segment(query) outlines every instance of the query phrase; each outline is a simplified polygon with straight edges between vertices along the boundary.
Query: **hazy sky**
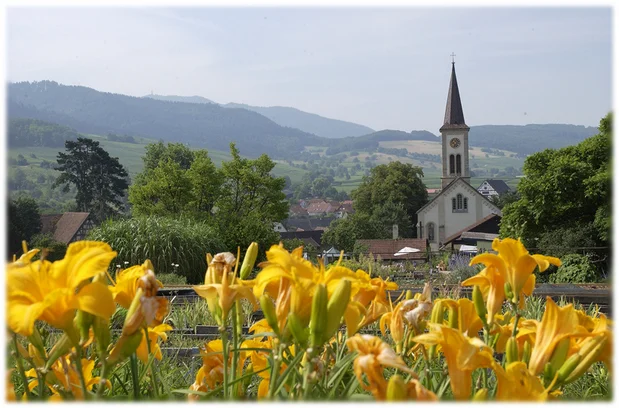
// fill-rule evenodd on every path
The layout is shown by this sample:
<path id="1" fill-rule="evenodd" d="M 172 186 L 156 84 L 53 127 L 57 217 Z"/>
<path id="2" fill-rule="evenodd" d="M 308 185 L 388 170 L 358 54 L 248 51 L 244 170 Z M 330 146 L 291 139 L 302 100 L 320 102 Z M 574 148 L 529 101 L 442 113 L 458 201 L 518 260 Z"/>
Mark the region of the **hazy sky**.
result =
<path id="1" fill-rule="evenodd" d="M 342 8 L 338 9 L 278 8 L 88 8 L 7 8 L 7 75 L 9 81 L 50 79 L 65 84 L 83 85 L 102 91 L 142 96 L 152 92 L 167 95 L 199 95 L 221 103 L 234 102 L 262 106 L 289 106 L 328 117 L 356 122 L 376 129 L 427 130 L 437 134 L 443 119 L 451 65 L 450 53 L 455 52 L 457 73 L 466 121 L 468 125 L 497 124 L 560 123 L 595 126 L 611 108 L 611 8 Z"/>

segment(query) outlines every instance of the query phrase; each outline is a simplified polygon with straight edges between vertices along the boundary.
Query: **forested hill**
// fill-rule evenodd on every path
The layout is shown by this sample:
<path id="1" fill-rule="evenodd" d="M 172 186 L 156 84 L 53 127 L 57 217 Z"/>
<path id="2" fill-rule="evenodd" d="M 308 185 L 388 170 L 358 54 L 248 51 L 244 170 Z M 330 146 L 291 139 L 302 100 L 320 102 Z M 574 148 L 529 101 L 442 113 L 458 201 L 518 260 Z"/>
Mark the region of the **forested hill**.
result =
<path id="1" fill-rule="evenodd" d="M 532 124 L 523 126 L 509 125 L 494 125 L 472 126 L 469 133 L 469 145 L 474 146 L 506 150 L 527 155 L 549 148 L 559 148 L 580 143 L 581 141 L 598 133 L 598 128 L 564 124 Z"/>
<path id="2" fill-rule="evenodd" d="M 315 114 L 302 111 L 296 108 L 279 106 L 263 107 L 234 103 L 219 105 L 226 108 L 240 108 L 256 112 L 272 120 L 276 123 L 282 126 L 296 128 L 309 133 L 328 138 L 341 138 L 351 136 L 359 136 L 368 134 L 375 131 L 369 127 L 350 122 L 328 118 Z M 212 100 L 198 96 L 173 96 L 147 95 L 146 97 L 160 100 L 180 102 L 215 104 Z"/>
<path id="3" fill-rule="evenodd" d="M 47 120 L 75 128 L 78 132 L 104 134 L 112 132 L 185 143 L 195 146 L 227 151 L 230 142 L 236 142 L 242 154 L 252 157 L 266 152 L 274 157 L 288 157 L 293 153 L 301 151 L 305 145 L 321 145 L 325 140 L 297 129 L 282 127 L 262 115 L 243 109 L 223 108 L 217 105 L 158 101 L 150 98 L 141 98 L 101 92 L 83 86 L 65 86 L 52 81 L 9 83 L 9 117 L 23 117 L 26 112 L 30 118 Z"/>
<path id="4" fill-rule="evenodd" d="M 30 147 L 57 147 L 64 148 L 66 140 L 76 140 L 80 135 L 75 130 L 68 127 L 35 119 L 21 118 L 14 118 L 8 120 L 8 130 L 7 132 L 9 148 Z"/>

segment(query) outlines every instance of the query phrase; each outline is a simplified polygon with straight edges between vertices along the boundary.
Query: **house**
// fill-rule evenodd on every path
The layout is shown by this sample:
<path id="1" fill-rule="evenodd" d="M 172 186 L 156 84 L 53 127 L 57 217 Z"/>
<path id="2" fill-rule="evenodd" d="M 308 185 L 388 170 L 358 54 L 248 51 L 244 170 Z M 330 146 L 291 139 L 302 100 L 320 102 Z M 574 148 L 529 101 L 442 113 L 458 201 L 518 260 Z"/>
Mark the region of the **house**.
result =
<path id="1" fill-rule="evenodd" d="M 311 247 L 317 249 L 321 249 L 321 239 L 324 231 L 289 231 L 287 232 L 281 232 L 279 237 L 283 240 L 294 239 L 298 239 L 304 242 L 305 247 Z"/>
<path id="2" fill-rule="evenodd" d="M 433 251 L 437 250 L 445 243 L 447 238 L 477 223 L 492 214 L 502 215 L 501 210 L 477 190 L 470 185 L 469 148 L 469 128 L 465 122 L 455 70 L 455 63 L 452 62 L 451 76 L 443 125 L 440 129 L 442 142 L 442 166 L 441 191 L 424 206 L 417 211 L 418 222 L 417 229 L 417 236 L 428 240 Z"/>
<path id="3" fill-rule="evenodd" d="M 307 231 L 320 230 L 324 230 L 329 227 L 331 223 L 335 218 L 335 216 L 329 216 L 331 217 L 312 218 L 308 218 L 304 217 L 300 218 L 289 218 L 283 221 L 283 225 L 284 224 L 288 231 L 296 231 L 300 230 Z"/>
<path id="4" fill-rule="evenodd" d="M 311 216 L 324 215 L 335 212 L 339 206 L 339 203 L 337 203 L 337 207 L 333 202 L 329 202 L 322 200 L 317 200 L 311 202 L 306 208 L 308 215 Z"/>
<path id="5" fill-rule="evenodd" d="M 45 215 L 41 216 L 42 228 L 42 233 L 49 233 L 53 235 L 53 239 L 68 245 L 73 242 L 85 239 L 89 231 L 94 227 L 94 223 L 90 217 L 90 213 L 86 212 L 66 212 L 62 214 Z"/>
<path id="6" fill-rule="evenodd" d="M 308 215 L 308 213 L 306 209 L 297 204 L 298 205 L 291 205 L 289 209 L 289 215 L 295 217 L 309 216 Z"/>
<path id="7" fill-rule="evenodd" d="M 498 196 L 504 193 L 511 191 L 508 185 L 502 180 L 487 179 L 477 188 L 478 192 L 487 197 Z"/>
<path id="8" fill-rule="evenodd" d="M 372 254 L 375 260 L 379 255 L 382 260 L 391 261 L 412 260 L 419 261 L 423 261 L 427 260 L 427 255 L 428 243 L 426 239 L 418 239 L 408 238 L 406 239 L 379 239 L 357 240 L 355 246 L 360 246 L 363 254 Z M 396 256 L 395 254 L 399 252 L 406 247 L 418 250 L 417 252 L 411 252 Z"/>
<path id="9" fill-rule="evenodd" d="M 335 212 L 335 217 L 338 218 L 348 218 L 346 217 L 354 212 L 353 205 L 353 201 L 351 200 L 346 200 L 341 202 L 339 206 Z"/>
<path id="10" fill-rule="evenodd" d="M 495 214 L 492 214 L 446 238 L 444 243 L 442 249 L 448 248 L 453 251 L 462 249 L 467 246 L 476 248 L 478 252 L 486 252 L 492 250 L 492 241 L 499 236 L 499 232 L 501 216 Z"/>
<path id="11" fill-rule="evenodd" d="M 283 224 L 279 222 L 273 222 L 274 231 L 279 232 L 285 232 L 287 231 Z"/>

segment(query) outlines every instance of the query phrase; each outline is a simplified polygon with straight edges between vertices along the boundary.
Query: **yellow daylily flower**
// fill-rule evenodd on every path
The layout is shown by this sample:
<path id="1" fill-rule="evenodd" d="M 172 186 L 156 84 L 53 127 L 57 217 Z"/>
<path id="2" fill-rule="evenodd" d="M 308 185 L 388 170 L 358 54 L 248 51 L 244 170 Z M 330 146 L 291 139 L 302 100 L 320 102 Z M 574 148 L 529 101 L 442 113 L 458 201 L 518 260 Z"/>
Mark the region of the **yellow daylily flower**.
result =
<path id="1" fill-rule="evenodd" d="M 51 367 L 51 373 L 46 376 L 46 384 L 53 394 L 59 395 L 58 385 L 66 392 L 70 392 L 76 400 L 84 400 L 84 396 L 78 371 L 72 362 L 69 355 L 66 355 L 57 359 Z M 95 365 L 95 360 L 81 359 L 82 372 L 87 390 L 92 390 L 93 386 L 101 384 L 101 377 L 92 377 L 92 371 Z M 27 377 L 34 378 L 34 380 L 29 382 L 29 389 L 32 390 L 38 386 L 38 381 L 35 369 L 31 369 L 25 373 Z M 105 385 L 111 390 L 111 383 L 105 379 Z"/>
<path id="2" fill-rule="evenodd" d="M 138 281 L 146 274 L 148 270 L 155 270 L 150 260 L 146 260 L 142 265 L 136 265 L 118 272 L 116 276 L 116 280 L 115 284 L 110 286 L 110 290 L 114 297 L 114 301 L 126 309 L 129 308 L 138 288 Z M 160 287 L 164 286 L 158 281 L 157 281 Z"/>
<path id="3" fill-rule="evenodd" d="M 386 395 L 375 399 L 380 400 L 385 400 L 389 402 L 396 401 L 404 401 L 408 400 L 423 401 L 437 401 L 438 397 L 432 391 L 428 390 L 416 379 L 410 379 L 406 384 L 400 376 L 396 374 L 389 379 Z"/>
<path id="4" fill-rule="evenodd" d="M 19 259 L 15 260 L 15 256 L 13 257 L 15 266 L 23 266 L 27 265 L 31 263 L 31 259 L 39 253 L 40 251 L 41 250 L 37 249 L 28 250 L 26 241 L 22 241 L 22 245 L 23 253 L 20 257 Z"/>
<path id="5" fill-rule="evenodd" d="M 519 361 L 510 363 L 504 370 L 499 364 L 494 363 L 493 368 L 497 376 L 497 387 L 496 400 L 501 401 L 545 401 L 549 399 L 549 391 L 554 384 L 545 389 L 539 378 L 528 371 L 525 363 Z"/>
<path id="6" fill-rule="evenodd" d="M 167 331 L 173 330 L 172 326 L 165 324 L 161 324 L 152 328 L 148 327 L 148 340 L 147 340 L 146 336 L 143 336 L 140 344 L 136 350 L 137 357 L 145 364 L 147 363 L 149 354 L 148 350 L 150 345 L 151 354 L 158 360 L 162 360 L 162 355 L 159 343 L 160 338 L 163 342 L 167 341 Z M 151 344 L 147 344 L 148 341 Z"/>
<path id="7" fill-rule="evenodd" d="M 72 330 L 75 311 L 80 310 L 108 320 L 115 310 L 113 298 L 107 286 L 99 282 L 90 282 L 91 278 L 106 271 L 110 262 L 116 255 L 107 244 L 100 242 L 80 241 L 69 245 L 64 259 L 53 263 L 45 260 L 30 263 L 16 262 L 7 266 L 7 318 L 9 326 L 14 332 L 27 336 L 32 334 L 35 320 L 42 320 L 59 329 Z"/>
<path id="8" fill-rule="evenodd" d="M 549 361 L 556 346 L 564 338 L 581 335 L 584 330 L 579 324 L 579 320 L 572 304 L 560 308 L 550 297 L 546 297 L 546 308 L 543 316 L 541 322 L 537 324 L 537 329 L 536 336 L 529 363 L 529 370 L 532 375 L 538 375 L 543 372 L 546 363 Z"/>
<path id="9" fill-rule="evenodd" d="M 14 369 L 11 369 L 6 371 L 6 400 L 10 402 L 18 400 L 17 399 L 15 392 L 13 381 L 12 382 L 11 377 L 13 370 Z"/>
<path id="10" fill-rule="evenodd" d="M 467 279 L 460 284 L 463 286 L 479 286 L 485 301 L 488 315 L 487 320 L 490 325 L 494 322 L 495 317 L 501 310 L 503 302 L 505 299 L 504 285 L 505 287 L 505 278 L 499 269 L 492 265 L 489 265 L 476 275 Z"/>
<path id="11" fill-rule="evenodd" d="M 237 278 L 230 272 L 237 261 L 231 253 L 221 253 L 214 256 L 213 261 L 215 268 L 209 269 L 216 272 L 221 265 L 222 268 L 221 281 L 217 283 L 220 277 L 218 274 L 209 277 L 207 271 L 207 279 L 215 283 L 206 283 L 203 285 L 193 286 L 194 291 L 200 296 L 204 298 L 208 301 L 209 308 L 214 315 L 221 320 L 220 325 L 226 320 L 229 311 L 236 301 L 243 298 L 247 299 L 257 307 L 258 302 L 252 291 L 252 287 L 253 282 L 247 281 L 243 281 Z M 221 317 L 219 317 L 219 310 L 221 310 Z"/>
<path id="12" fill-rule="evenodd" d="M 323 261 L 317 267 L 303 258 L 303 248 L 299 247 L 291 252 L 286 251 L 282 245 L 274 245 L 267 253 L 267 261 L 259 265 L 262 269 L 254 281 L 254 296 L 259 297 L 265 293 L 275 300 L 275 308 L 280 332 L 284 329 L 289 314 L 294 313 L 304 325 L 309 323 L 313 298 L 317 285 L 324 284 L 327 289 L 328 298 L 332 295 L 342 279 L 347 279 L 351 281 L 351 297 L 355 296 L 360 286 L 359 279 L 353 271 L 338 264 L 325 269 Z M 349 301 L 344 316 L 349 332 L 356 330 L 363 309 L 357 302 Z"/>
<path id="13" fill-rule="evenodd" d="M 491 367 L 494 362 L 492 351 L 482 340 L 476 337 L 472 338 L 463 335 L 458 329 L 454 329 L 438 324 L 428 323 L 432 331 L 412 338 L 415 342 L 427 345 L 440 345 L 446 360 L 450 379 L 452 392 L 457 400 L 466 400 L 470 398 L 472 386 L 472 373 L 475 369 Z"/>
<path id="14" fill-rule="evenodd" d="M 539 267 L 540 272 L 545 271 L 552 264 L 560 267 L 561 262 L 558 258 L 540 255 L 530 255 L 520 240 L 516 240 L 508 238 L 502 240 L 495 238 L 492 244 L 493 250 L 498 252 L 498 254 L 485 253 L 476 256 L 470 261 L 470 265 L 482 263 L 487 268 L 491 266 L 503 277 L 504 282 L 509 283 L 512 291 L 512 297 L 510 301 L 517 304 L 521 304 L 521 293 L 530 294 L 533 289 L 535 283 L 534 270 Z"/>
<path id="15" fill-rule="evenodd" d="M 219 339 L 208 342 L 204 347 L 204 350 L 200 350 L 203 364 L 201 368 L 197 371 L 195 382 L 190 386 L 190 390 L 204 392 L 216 388 L 219 384 L 223 382 L 223 369 L 224 365 L 223 350 L 223 342 Z M 200 397 L 191 394 L 187 397 L 191 400 L 196 400 Z"/>
<path id="16" fill-rule="evenodd" d="M 475 304 L 469 299 L 465 298 L 461 298 L 456 300 L 450 299 L 441 299 L 444 305 L 453 310 L 457 315 L 457 327 L 465 336 L 472 337 L 478 336 L 478 332 L 483 328 L 483 324 L 475 309 Z"/>
<path id="17" fill-rule="evenodd" d="M 391 347 L 376 336 L 357 334 L 347 340 L 346 344 L 350 351 L 356 351 L 358 354 L 353 363 L 353 370 L 359 382 L 365 390 L 371 391 L 376 399 L 384 399 L 387 389 L 388 384 L 383 373 L 384 367 L 392 367 L 410 374 L 414 375 L 413 371 L 405 365 L 401 357 L 396 354 Z M 363 373 L 367 379 L 367 385 L 363 378 Z"/>

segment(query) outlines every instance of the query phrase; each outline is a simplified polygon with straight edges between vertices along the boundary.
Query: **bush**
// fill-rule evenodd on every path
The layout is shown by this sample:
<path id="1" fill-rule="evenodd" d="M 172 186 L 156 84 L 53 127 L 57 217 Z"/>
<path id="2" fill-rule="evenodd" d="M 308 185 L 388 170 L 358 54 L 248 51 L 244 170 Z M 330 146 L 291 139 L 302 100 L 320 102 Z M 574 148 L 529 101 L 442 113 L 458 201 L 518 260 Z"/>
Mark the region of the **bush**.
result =
<path id="1" fill-rule="evenodd" d="M 103 241 L 109 244 L 119 254 L 113 264 L 122 264 L 126 261 L 131 265 L 141 264 L 147 259 L 151 260 L 158 276 L 162 274 L 176 273 L 186 278 L 188 284 L 202 283 L 206 269 L 206 253 L 214 254 L 225 250 L 225 246 L 214 229 L 204 222 L 183 218 L 174 219 L 165 217 L 150 216 L 120 220 L 109 220 L 90 232 L 88 239 Z M 179 264 L 178 269 L 172 264 Z"/>
<path id="2" fill-rule="evenodd" d="M 45 258 L 46 259 L 51 262 L 63 259 L 66 253 L 67 245 L 54 239 L 51 233 L 45 234 L 37 234 L 32 237 L 29 243 L 29 248 L 38 248 L 42 250 L 46 249 L 47 254 Z"/>
<path id="3" fill-rule="evenodd" d="M 587 283 L 596 282 L 598 279 L 597 271 L 594 265 L 590 260 L 588 256 L 576 254 L 568 254 L 561 258 L 562 264 L 555 273 L 549 275 L 548 280 L 552 283 Z"/>

